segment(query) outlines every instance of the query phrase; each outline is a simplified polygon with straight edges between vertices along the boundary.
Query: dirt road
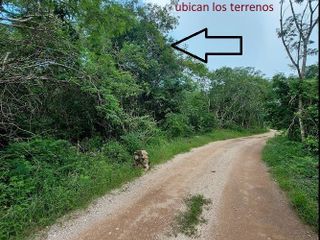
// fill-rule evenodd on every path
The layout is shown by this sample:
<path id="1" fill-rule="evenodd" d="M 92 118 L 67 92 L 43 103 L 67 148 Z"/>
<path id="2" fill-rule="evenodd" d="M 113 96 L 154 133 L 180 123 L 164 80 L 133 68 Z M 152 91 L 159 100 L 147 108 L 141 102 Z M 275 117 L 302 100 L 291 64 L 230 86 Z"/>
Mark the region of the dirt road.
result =
<path id="1" fill-rule="evenodd" d="M 179 239 L 190 239 L 182 234 L 175 237 L 171 234 L 173 220 L 178 211 L 184 207 L 183 200 L 188 194 L 201 194 L 212 200 L 211 207 L 203 213 L 208 222 L 200 226 L 198 239 L 213 240 L 258 240 L 262 239 L 271 240 L 294 240 L 317 239 L 316 235 L 306 226 L 301 223 L 294 212 L 290 207 L 284 195 L 272 180 L 264 164 L 260 158 L 265 141 L 274 134 L 270 133 L 243 138 L 214 142 L 186 153 L 178 155 L 172 160 L 153 169 L 147 174 L 119 190 L 105 196 L 94 203 L 85 211 L 74 214 L 70 220 L 54 225 L 43 238 L 49 240 L 114 240 L 119 239 L 128 240 Z"/>

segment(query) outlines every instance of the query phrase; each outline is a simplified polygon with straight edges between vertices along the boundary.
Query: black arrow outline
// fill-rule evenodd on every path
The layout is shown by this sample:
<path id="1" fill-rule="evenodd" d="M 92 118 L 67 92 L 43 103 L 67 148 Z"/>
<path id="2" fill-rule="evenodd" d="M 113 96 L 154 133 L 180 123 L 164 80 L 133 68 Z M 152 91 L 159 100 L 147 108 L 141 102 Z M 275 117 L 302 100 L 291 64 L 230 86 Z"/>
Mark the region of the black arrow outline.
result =
<path id="1" fill-rule="evenodd" d="M 243 36 L 209 36 L 208 33 L 208 28 L 205 28 L 201 30 L 170 45 L 173 47 L 173 48 L 182 52 L 203 62 L 206 63 L 208 63 L 208 56 L 220 56 L 225 55 L 223 56 L 229 55 L 227 56 L 238 55 L 243 55 Z M 213 52 L 205 53 L 205 59 L 202 58 L 187 51 L 183 49 L 178 47 L 177 45 L 202 33 L 205 32 L 205 39 L 239 39 L 240 47 L 240 51 L 238 52 Z"/>

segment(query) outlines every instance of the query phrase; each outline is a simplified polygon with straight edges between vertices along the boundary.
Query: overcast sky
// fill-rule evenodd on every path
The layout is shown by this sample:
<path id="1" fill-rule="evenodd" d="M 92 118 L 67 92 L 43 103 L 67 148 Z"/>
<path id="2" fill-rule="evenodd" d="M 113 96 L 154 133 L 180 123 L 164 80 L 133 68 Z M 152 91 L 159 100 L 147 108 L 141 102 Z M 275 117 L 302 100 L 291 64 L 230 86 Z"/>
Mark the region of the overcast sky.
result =
<path id="1" fill-rule="evenodd" d="M 209 31 L 209 35 L 239 35 L 243 36 L 244 42 L 244 56 L 209 56 L 208 68 L 215 69 L 224 66 L 235 67 L 246 66 L 250 66 L 262 71 L 266 76 L 270 77 L 275 74 L 281 72 L 288 74 L 295 73 L 288 65 L 289 61 L 281 42 L 277 37 L 276 33 L 279 23 L 279 0 L 220 0 L 216 1 L 212 0 L 187 0 L 184 2 L 201 3 L 206 3 L 211 4 L 214 2 L 221 4 L 240 3 L 270 4 L 274 5 L 274 12 L 180 12 L 175 12 L 175 15 L 179 17 L 179 24 L 175 30 L 169 34 L 175 39 L 179 40 L 195 32 L 207 27 Z M 201 41 L 191 41 L 188 45 L 189 50 L 197 51 L 199 54 L 209 48 L 210 41 L 203 42 Z M 171 0 L 147 0 L 145 1 L 163 5 L 169 3 Z M 309 58 L 308 64 L 317 63 L 318 56 L 314 56 Z M 312 39 L 317 41 L 317 32 Z"/>

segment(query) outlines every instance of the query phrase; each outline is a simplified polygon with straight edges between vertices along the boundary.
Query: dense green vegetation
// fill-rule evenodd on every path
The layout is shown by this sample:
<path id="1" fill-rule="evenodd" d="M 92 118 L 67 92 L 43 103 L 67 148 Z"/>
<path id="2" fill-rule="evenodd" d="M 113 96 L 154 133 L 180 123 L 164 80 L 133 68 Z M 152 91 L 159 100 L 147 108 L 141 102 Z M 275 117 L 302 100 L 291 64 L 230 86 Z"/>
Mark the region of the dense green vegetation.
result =
<path id="1" fill-rule="evenodd" d="M 3 1 L 1 8 L 0 43 L 1 56 L 5 56 L 2 62 L 1 73 L 1 105 L 0 140 L 3 148 L 11 142 L 24 140 L 37 135 L 58 138 L 81 144 L 88 139 L 99 137 L 104 141 L 109 139 L 138 138 L 144 142 L 151 136 L 158 134 L 158 128 L 165 130 L 167 135 L 174 136 L 189 135 L 195 132 L 204 132 L 215 127 L 237 126 L 246 128 L 263 126 L 263 104 L 266 95 L 265 88 L 267 81 L 257 72 L 251 68 L 235 69 L 225 68 L 211 72 L 203 65 L 177 55 L 170 46 L 171 40 L 167 34 L 177 24 L 167 7 L 163 8 L 153 5 L 143 5 L 132 2 L 121 3 L 110 1 L 95 0 L 62 2 L 49 0 L 40 2 L 18 0 L 20 1 Z"/>
<path id="2" fill-rule="evenodd" d="M 267 163 L 280 187 L 286 192 L 293 206 L 304 221 L 312 226 L 316 231 L 318 228 L 318 215 L 319 211 L 318 204 L 318 189 L 319 173 L 318 169 L 319 139 L 319 114 L 318 103 L 319 99 L 318 90 L 319 81 L 318 76 L 318 66 L 312 65 L 307 68 L 306 77 L 303 82 L 298 78 L 293 76 L 287 77 L 281 74 L 275 75 L 271 82 L 271 88 L 269 100 L 266 102 L 267 114 L 267 118 L 271 127 L 282 130 L 282 136 L 269 141 L 263 153 L 263 158 Z M 305 137 L 301 142 L 301 130 L 299 122 L 299 118 L 303 120 Z M 299 111 L 299 94 L 301 94 L 301 98 L 303 105 L 303 111 Z"/>
<path id="3" fill-rule="evenodd" d="M 2 168 L 0 190 L 1 188 L 0 233 L 0 239 L 19 239 L 32 233 L 34 230 L 51 223 L 58 217 L 73 209 L 78 208 L 86 204 L 95 197 L 132 179 L 140 174 L 140 170 L 132 168 L 132 164 L 126 158 L 126 163 L 120 164 L 110 163 L 111 160 L 105 156 L 103 152 L 95 154 L 94 153 L 86 154 L 80 153 L 71 144 L 64 140 L 42 139 L 33 139 L 27 142 L 15 143 L 10 145 L 5 151 L 1 153 Z M 119 154 L 119 161 L 123 160 Z"/>
<path id="4" fill-rule="evenodd" d="M 196 236 L 197 232 L 197 228 L 199 224 L 206 222 L 204 221 L 206 220 L 201 217 L 203 210 L 203 208 L 208 205 L 212 203 L 210 199 L 206 199 L 203 195 L 195 195 L 189 197 L 185 200 L 186 208 L 186 210 L 180 213 L 177 217 L 177 226 L 175 226 L 175 233 L 176 235 L 179 231 L 180 232 L 188 236 L 192 237 Z"/>
<path id="5" fill-rule="evenodd" d="M 281 188 L 285 190 L 295 209 L 296 208 L 299 215 L 304 221 L 314 227 L 315 230 L 318 230 L 319 223 L 318 222 L 318 213 L 319 209 L 318 202 L 319 198 L 318 194 L 319 182 L 319 174 L 318 176 L 319 166 L 318 157 L 310 153 L 301 142 L 291 141 L 283 136 L 279 136 L 269 141 L 263 153 L 263 158 L 271 168 L 271 171 L 274 177 L 279 184 Z"/>
<path id="6" fill-rule="evenodd" d="M 318 77 L 318 66 L 312 65 L 307 68 L 306 79 L 302 82 L 294 76 L 286 77 L 282 74 L 275 75 L 271 82 L 272 91 L 270 91 L 270 96 L 267 105 L 268 115 L 267 119 L 269 120 L 272 127 L 283 130 L 290 140 L 301 141 L 300 130 L 298 118 L 300 117 L 304 122 L 305 134 L 304 143 L 309 150 L 315 153 L 318 153 L 319 120 L 318 111 L 318 103 L 319 99 L 318 92 L 319 81 Z M 304 108 L 304 112 L 298 112 L 298 100 L 297 95 L 301 92 Z"/>
<path id="7" fill-rule="evenodd" d="M 283 136 L 270 140 L 264 152 L 264 159 L 268 163 L 275 178 L 287 193 L 293 205 L 297 210 L 301 218 L 318 230 L 318 187 L 319 173 L 316 165 L 319 152 L 319 96 L 318 92 L 319 82 L 319 65 L 315 65 L 307 66 L 309 56 L 318 54 L 318 49 L 314 44 L 312 38 L 313 32 L 319 21 L 319 16 L 317 13 L 318 4 L 311 1 L 280 1 L 280 25 L 277 30 L 278 36 L 281 40 L 295 75 L 287 77 L 281 73 L 274 76 L 271 82 L 271 91 L 266 105 L 268 111 L 267 118 L 271 127 L 283 130 Z"/>
<path id="8" fill-rule="evenodd" d="M 177 24 L 177 20 L 171 15 L 170 6 L 161 7 L 136 1 L 74 0 L 67 1 L 53 0 L 34 1 L 24 0 L 5 0 L 0 3 L 0 239 L 20 239 L 50 223 L 72 209 L 86 205 L 92 199 L 140 175 L 141 171 L 132 167 L 131 159 L 134 150 L 145 149 L 149 152 L 152 164 L 160 163 L 179 153 L 214 140 L 247 135 L 259 131 L 268 125 L 280 129 L 286 129 L 290 138 L 299 140 L 297 119 L 303 118 L 307 137 L 303 144 L 305 150 L 317 152 L 318 130 L 317 87 L 318 83 L 317 67 L 309 67 L 303 84 L 294 77 L 276 76 L 270 81 L 253 68 L 223 68 L 211 71 L 204 65 L 176 53 L 170 46 L 173 41 L 168 34 Z M 297 93 L 303 93 L 304 112 L 297 112 Z"/>
<path id="9" fill-rule="evenodd" d="M 318 100 L 318 71 L 317 66 L 311 66 L 307 68 L 306 78 L 302 83 L 297 77 L 286 77 L 280 74 L 273 77 L 272 82 L 272 87 L 273 91 L 270 92 L 270 99 L 267 104 L 268 114 L 271 126 L 277 129 L 282 129 L 284 136 L 270 140 L 264 152 L 264 159 L 270 167 L 275 178 L 286 192 L 293 205 L 297 210 L 299 215 L 304 221 L 317 229 L 318 223 L 318 169 L 316 165 L 318 158 L 316 157 L 319 152 L 319 131 L 318 127 L 319 123 Z M 303 119 L 305 132 L 305 139 L 302 143 L 298 118 Z M 298 112 L 298 100 L 297 95 L 301 92 L 304 108 L 304 112 Z"/>
<path id="10" fill-rule="evenodd" d="M 210 133 L 213 128 L 262 128 L 264 113 L 263 102 L 266 97 L 265 87 L 269 82 L 252 68 L 237 69 L 225 68 L 211 72 L 203 65 L 177 55 L 170 46 L 171 40 L 167 34 L 177 23 L 167 7 L 163 8 L 153 5 L 141 5 L 134 1 L 124 3 L 97 0 L 79 1 L 18 1 L 1 1 L 0 40 L 1 65 L 0 70 L 0 148 L 0 193 L 0 237 L 14 239 L 27 235 L 35 229 L 51 223 L 58 217 L 75 208 L 87 203 L 93 198 L 139 175 L 139 170 L 133 169 L 131 161 L 133 151 L 144 148 L 148 150 L 153 164 L 167 160 L 175 154 L 216 139 L 242 135 L 224 131 L 220 136 Z M 199 138 L 183 138 L 201 134 Z M 167 139 L 176 139 L 174 143 Z"/>
<path id="11" fill-rule="evenodd" d="M 123 142 L 110 141 L 104 144 L 97 150 L 98 141 L 96 138 L 86 145 L 90 151 L 82 152 L 65 140 L 59 140 L 38 138 L 27 141 L 10 144 L 6 149 L 1 152 L 2 172 L 1 179 L 9 179 L 9 183 L 1 182 L 0 186 L 1 194 L 0 203 L 2 207 L 0 211 L 0 239 L 19 239 L 32 233 L 35 229 L 40 228 L 54 222 L 59 217 L 71 210 L 83 207 L 96 197 L 129 181 L 142 174 L 141 170 L 132 167 L 132 158 L 129 152 L 133 145 Z M 198 136 L 169 140 L 164 137 L 153 138 L 148 145 L 144 146 L 150 154 L 151 166 L 168 160 L 176 154 L 187 151 L 194 147 L 200 146 L 211 141 L 239 137 L 261 132 L 262 130 L 217 130 Z"/>

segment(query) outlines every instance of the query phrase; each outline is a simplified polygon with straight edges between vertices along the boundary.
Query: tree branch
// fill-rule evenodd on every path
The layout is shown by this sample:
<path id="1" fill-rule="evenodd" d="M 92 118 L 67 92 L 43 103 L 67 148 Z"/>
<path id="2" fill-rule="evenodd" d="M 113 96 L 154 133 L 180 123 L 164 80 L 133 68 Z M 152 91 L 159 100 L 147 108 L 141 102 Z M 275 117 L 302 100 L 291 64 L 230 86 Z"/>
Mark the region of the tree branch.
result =
<path id="1" fill-rule="evenodd" d="M 297 16 L 294 10 L 294 9 L 293 5 L 292 0 L 289 0 L 291 12 L 292 12 L 292 16 L 295 23 L 297 29 L 302 39 L 305 40 L 305 38 L 302 28 L 302 24 L 300 27 L 297 19 Z"/>
<path id="2" fill-rule="evenodd" d="M 288 55 L 290 60 L 297 70 L 300 77 L 301 75 L 299 63 L 295 62 L 295 61 L 285 40 L 285 38 L 283 26 L 284 25 L 283 20 L 283 8 L 284 0 L 281 1 L 280 10 L 280 34 L 282 42 Z"/>

